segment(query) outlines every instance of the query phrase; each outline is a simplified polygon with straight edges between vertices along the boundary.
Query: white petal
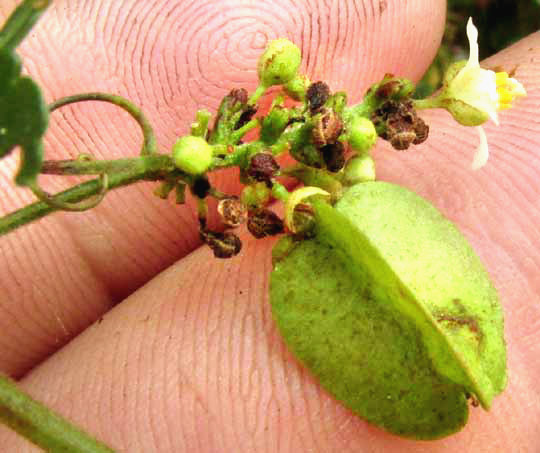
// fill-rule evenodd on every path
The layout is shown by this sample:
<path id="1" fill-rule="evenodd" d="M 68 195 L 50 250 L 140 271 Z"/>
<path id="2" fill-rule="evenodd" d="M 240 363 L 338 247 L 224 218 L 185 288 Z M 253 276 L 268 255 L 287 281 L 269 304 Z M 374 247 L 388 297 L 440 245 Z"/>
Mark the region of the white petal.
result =
<path id="1" fill-rule="evenodd" d="M 478 30 L 474 25 L 471 17 L 470 17 L 467 24 L 467 35 L 469 42 L 470 51 L 469 55 L 469 59 L 466 66 L 473 67 L 479 67 L 479 56 L 478 41 L 477 43 L 478 37 Z"/>
<path id="2" fill-rule="evenodd" d="M 526 91 L 523 85 L 517 80 L 513 78 L 509 78 L 507 81 L 507 89 L 511 92 L 514 97 L 523 97 L 527 95 Z"/>
<path id="3" fill-rule="evenodd" d="M 489 155 L 488 143 L 487 142 L 487 137 L 484 130 L 482 126 L 477 126 L 476 129 L 479 135 L 480 141 L 475 153 L 471 168 L 474 170 L 477 170 L 484 166 L 487 163 Z"/>

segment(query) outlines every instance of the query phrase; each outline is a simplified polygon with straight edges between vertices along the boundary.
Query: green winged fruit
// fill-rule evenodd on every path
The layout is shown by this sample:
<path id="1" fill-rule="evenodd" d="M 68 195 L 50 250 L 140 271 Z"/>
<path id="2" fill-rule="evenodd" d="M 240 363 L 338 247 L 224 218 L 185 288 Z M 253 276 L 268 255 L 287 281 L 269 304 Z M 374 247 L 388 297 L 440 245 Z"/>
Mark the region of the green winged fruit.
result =
<path id="1" fill-rule="evenodd" d="M 313 201 L 317 225 L 316 236 L 291 247 L 275 261 L 271 282 L 271 300 L 274 317 L 289 347 L 320 381 L 321 385 L 358 415 L 395 434 L 418 439 L 435 439 L 454 433 L 463 427 L 468 417 L 469 398 L 477 399 L 485 409 L 489 408 L 494 397 L 504 389 L 506 381 L 506 355 L 503 334 L 503 318 L 497 295 L 482 264 L 460 232 L 427 201 L 404 188 L 384 182 L 367 182 L 351 187 L 334 207 L 322 201 Z"/>

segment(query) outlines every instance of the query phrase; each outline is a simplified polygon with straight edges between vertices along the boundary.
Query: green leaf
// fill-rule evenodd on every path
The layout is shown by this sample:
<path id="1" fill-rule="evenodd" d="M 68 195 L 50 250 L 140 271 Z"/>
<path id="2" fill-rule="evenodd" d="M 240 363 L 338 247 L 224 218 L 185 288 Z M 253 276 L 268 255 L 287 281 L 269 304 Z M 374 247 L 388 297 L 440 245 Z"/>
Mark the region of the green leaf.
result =
<path id="1" fill-rule="evenodd" d="M 274 316 L 285 339 L 295 354 L 336 398 L 364 418 L 396 434 L 421 439 L 439 438 L 459 430 L 468 418 L 467 394 L 475 394 L 485 408 L 489 407 L 494 396 L 503 390 L 506 380 L 506 365 L 502 313 L 495 291 L 481 263 L 459 231 L 430 204 L 406 189 L 384 182 L 369 182 L 352 187 L 334 208 L 322 202 L 314 202 L 318 228 L 316 238 L 301 243 L 275 265 L 271 282 L 271 300 Z"/>
<path id="2" fill-rule="evenodd" d="M 17 185 L 27 185 L 34 182 L 40 170 L 43 158 L 43 152 L 42 137 L 47 128 L 49 115 L 47 106 L 43 99 L 40 88 L 33 80 L 27 77 L 18 77 L 0 88 L 0 157 L 7 155 L 15 146 L 20 145 L 23 154 L 21 167 L 16 177 Z M 5 59 L 7 69 L 11 69 L 9 59 Z M 16 60 L 12 58 L 11 63 Z"/>
<path id="3" fill-rule="evenodd" d="M 0 51 L 6 50 L 10 51 L 14 50 L 27 35 L 38 20 L 47 8 L 52 2 L 52 0 L 24 0 L 13 12 L 7 20 L 0 31 Z"/>
<path id="4" fill-rule="evenodd" d="M 0 31 L 0 158 L 10 153 L 16 146 L 20 146 L 23 154 L 21 166 L 15 180 L 18 185 L 29 185 L 35 182 L 43 161 L 43 150 L 42 137 L 47 128 L 49 114 L 40 89 L 36 83 L 28 77 L 21 77 L 21 63 L 19 57 L 15 54 L 14 49 L 29 32 L 41 15 L 51 2 L 50 0 L 25 0 L 15 10 L 8 19 Z"/>

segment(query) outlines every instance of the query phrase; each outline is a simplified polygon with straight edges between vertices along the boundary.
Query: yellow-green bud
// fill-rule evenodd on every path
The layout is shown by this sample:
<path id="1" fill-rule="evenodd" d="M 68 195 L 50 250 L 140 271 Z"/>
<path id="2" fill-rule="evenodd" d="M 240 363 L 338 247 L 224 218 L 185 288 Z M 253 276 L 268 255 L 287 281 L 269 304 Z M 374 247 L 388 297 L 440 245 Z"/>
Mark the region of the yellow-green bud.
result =
<path id="1" fill-rule="evenodd" d="M 258 74 L 261 84 L 267 87 L 274 85 L 286 84 L 295 77 L 301 61 L 301 53 L 299 48 L 293 43 L 286 39 L 281 38 L 270 42 L 258 62 Z"/>
<path id="2" fill-rule="evenodd" d="M 363 182 L 374 181 L 376 176 L 375 169 L 375 164 L 372 158 L 368 154 L 363 156 L 357 156 L 350 159 L 345 166 L 343 178 L 343 185 L 350 186 Z"/>
<path id="3" fill-rule="evenodd" d="M 172 152 L 172 157 L 175 164 L 179 169 L 187 173 L 196 175 L 201 174 L 207 171 L 211 164 L 213 155 L 212 148 L 203 138 L 194 136 L 183 136 L 173 145 Z"/>
<path id="4" fill-rule="evenodd" d="M 306 94 L 307 90 L 311 83 L 307 76 L 299 74 L 294 78 L 287 83 L 283 88 L 286 94 L 294 100 L 299 101 L 304 101 Z"/>
<path id="5" fill-rule="evenodd" d="M 241 194 L 241 202 L 251 207 L 256 206 L 254 207 L 260 206 L 264 204 L 270 199 L 271 191 L 264 182 L 259 182 L 254 184 L 246 186 L 243 190 Z"/>
<path id="6" fill-rule="evenodd" d="M 347 122 L 346 129 L 347 141 L 353 150 L 360 154 L 368 152 L 372 148 L 376 141 L 377 137 L 377 133 L 375 127 L 371 121 L 364 117 L 354 116 Z"/>

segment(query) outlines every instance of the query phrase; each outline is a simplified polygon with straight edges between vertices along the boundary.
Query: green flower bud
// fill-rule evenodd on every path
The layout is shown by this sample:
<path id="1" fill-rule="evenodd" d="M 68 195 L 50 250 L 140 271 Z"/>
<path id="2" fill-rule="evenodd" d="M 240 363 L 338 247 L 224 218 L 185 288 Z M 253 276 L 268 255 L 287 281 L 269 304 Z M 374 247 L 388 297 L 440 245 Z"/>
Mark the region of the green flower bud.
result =
<path id="1" fill-rule="evenodd" d="M 301 61 L 301 53 L 299 48 L 289 40 L 281 38 L 270 42 L 266 49 L 258 61 L 258 74 L 261 84 L 267 87 L 269 86 L 285 84 L 294 79 Z"/>
<path id="2" fill-rule="evenodd" d="M 213 155 L 212 148 L 203 138 L 194 136 L 183 136 L 173 145 L 172 152 L 173 160 L 176 166 L 181 170 L 187 173 L 196 175 L 201 174 L 207 171 L 211 164 Z"/>
<path id="3" fill-rule="evenodd" d="M 375 168 L 375 164 L 372 158 L 368 154 L 363 156 L 357 156 L 350 159 L 347 163 L 344 170 L 343 181 L 342 181 L 345 185 L 350 186 L 363 182 L 374 181 L 376 176 Z"/>
<path id="4" fill-rule="evenodd" d="M 375 127 L 371 121 L 365 117 L 353 116 L 346 126 L 347 141 L 353 150 L 360 154 L 368 152 L 372 148 L 376 141 L 377 137 L 377 133 Z"/>
<path id="5" fill-rule="evenodd" d="M 306 94 L 307 90 L 311 83 L 307 76 L 303 75 L 298 75 L 291 80 L 283 87 L 285 92 L 288 96 L 294 100 L 299 101 L 304 101 Z"/>
<path id="6" fill-rule="evenodd" d="M 241 194 L 241 202 L 250 207 L 256 207 L 260 206 L 264 204 L 269 200 L 271 195 L 271 191 L 264 182 L 259 182 L 254 184 L 246 186 L 243 190 Z"/>

